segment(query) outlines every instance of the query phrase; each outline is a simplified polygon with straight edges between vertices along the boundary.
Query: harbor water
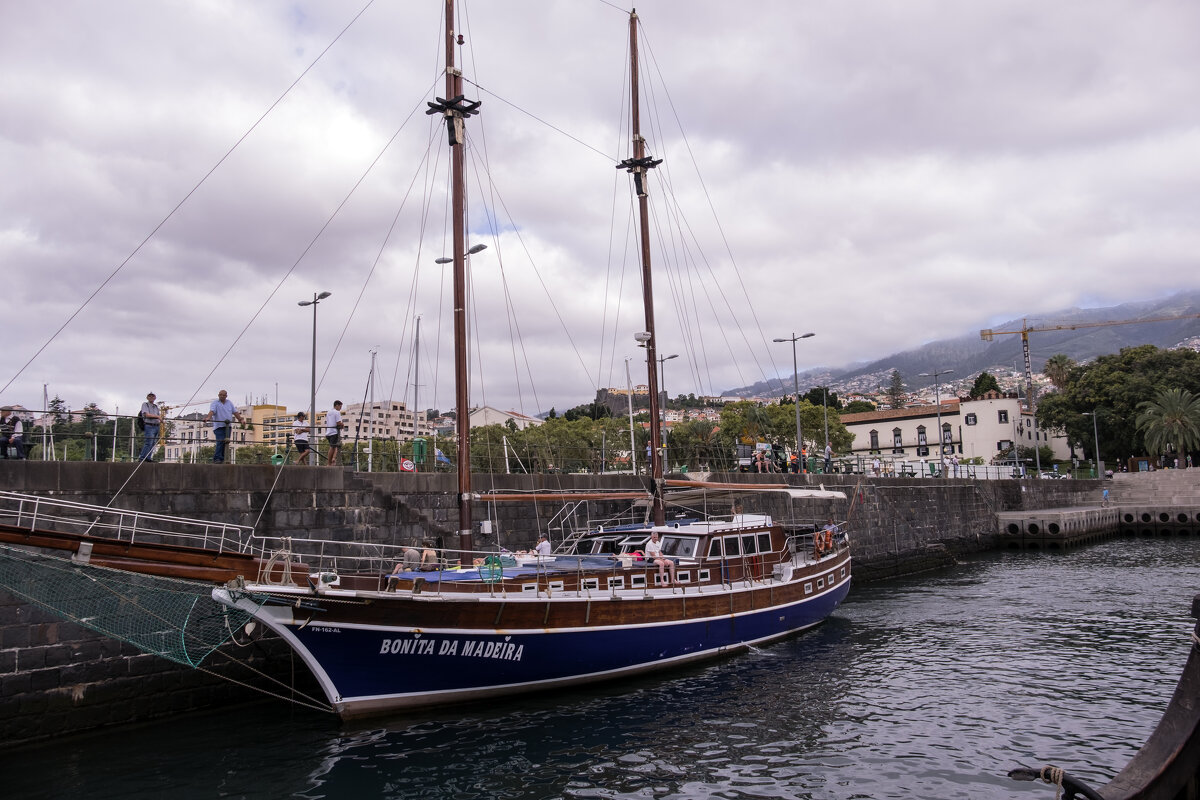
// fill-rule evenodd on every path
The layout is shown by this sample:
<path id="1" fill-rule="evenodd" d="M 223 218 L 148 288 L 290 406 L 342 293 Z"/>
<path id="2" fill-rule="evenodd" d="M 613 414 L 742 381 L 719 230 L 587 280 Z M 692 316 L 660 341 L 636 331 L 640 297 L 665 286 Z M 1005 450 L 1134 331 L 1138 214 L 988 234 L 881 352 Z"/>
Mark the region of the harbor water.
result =
<path id="1" fill-rule="evenodd" d="M 852 589 L 847 602 L 825 625 L 795 638 L 710 664 L 619 684 L 517 699 L 417 716 L 342 725 L 332 718 L 273 701 L 0 753 L 5 796 L 24 798 L 356 798 L 983 798 L 1054 798 L 1054 787 L 1010 781 L 1005 774 L 1014 767 L 1055 764 L 1096 787 L 1111 778 L 1142 745 L 1165 709 L 1191 646 L 1190 598 L 1200 591 L 1200 539 L 1117 540 L 1065 553 L 995 553 L 974 558 L 950 570 Z"/>

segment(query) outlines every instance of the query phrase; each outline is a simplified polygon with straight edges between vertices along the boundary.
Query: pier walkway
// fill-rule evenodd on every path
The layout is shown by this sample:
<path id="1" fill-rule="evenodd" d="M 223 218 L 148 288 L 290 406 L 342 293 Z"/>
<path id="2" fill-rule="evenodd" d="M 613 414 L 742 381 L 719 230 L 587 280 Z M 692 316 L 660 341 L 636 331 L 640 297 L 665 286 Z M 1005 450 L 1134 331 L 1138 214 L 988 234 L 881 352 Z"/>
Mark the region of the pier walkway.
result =
<path id="1" fill-rule="evenodd" d="M 1001 546 L 1008 549 L 1063 549 L 1118 535 L 1129 537 L 1200 535 L 1200 469 L 1117 474 L 1103 485 L 1109 488 L 1109 501 L 1106 507 L 1099 496 L 1091 505 L 996 513 L 997 532 Z"/>

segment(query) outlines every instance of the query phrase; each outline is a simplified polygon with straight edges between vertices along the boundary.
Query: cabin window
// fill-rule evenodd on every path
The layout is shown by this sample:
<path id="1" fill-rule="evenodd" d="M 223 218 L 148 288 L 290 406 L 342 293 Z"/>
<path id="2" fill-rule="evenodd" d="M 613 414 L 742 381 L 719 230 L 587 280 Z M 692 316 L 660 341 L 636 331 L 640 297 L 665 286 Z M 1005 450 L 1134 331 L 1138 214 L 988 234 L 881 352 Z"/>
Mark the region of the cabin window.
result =
<path id="1" fill-rule="evenodd" d="M 683 583 L 691 583 L 690 571 L 682 571 L 677 573 L 677 578 L 678 582 Z"/>
<path id="2" fill-rule="evenodd" d="M 772 551 L 769 533 L 764 532 L 757 535 L 758 547 L 758 552 L 763 553 L 768 553 Z"/>
<path id="3" fill-rule="evenodd" d="M 824 578 L 822 577 L 817 580 L 816 584 L 816 588 L 819 590 L 824 588 Z"/>
<path id="4" fill-rule="evenodd" d="M 599 586 L 599 579 L 594 577 L 592 578 L 585 578 L 582 582 L 582 590 L 598 590 Z"/>
<path id="5" fill-rule="evenodd" d="M 692 558 L 696 555 L 697 541 L 695 538 L 688 537 L 688 538 L 672 536 L 668 536 L 663 538 L 663 547 L 662 551 L 665 555 L 669 555 L 684 558 Z"/>
<path id="6" fill-rule="evenodd" d="M 646 583 L 646 579 L 645 575 L 632 575 L 631 578 L 631 587 L 636 588 L 645 587 Z"/>
<path id="7" fill-rule="evenodd" d="M 633 536 L 627 537 L 620 542 L 620 553 L 628 553 L 634 550 L 640 550 L 644 551 L 644 544 L 648 539 L 648 535 L 643 534 L 639 536 Z"/>
<path id="8" fill-rule="evenodd" d="M 608 581 L 608 585 L 609 589 L 625 589 L 625 581 L 624 576 L 610 578 Z"/>
<path id="9" fill-rule="evenodd" d="M 840 571 L 840 577 L 844 578 L 846 574 L 846 568 L 842 567 Z"/>
<path id="10" fill-rule="evenodd" d="M 812 582 L 806 582 L 804 585 L 804 594 L 806 595 L 811 594 L 813 590 L 813 586 Z"/>
<path id="11" fill-rule="evenodd" d="M 563 591 L 564 585 L 562 581 L 554 581 L 549 583 L 549 591 L 556 591 L 560 592 Z"/>
<path id="12" fill-rule="evenodd" d="M 521 591 L 524 593 L 535 593 L 537 590 L 537 583 L 525 583 L 521 585 Z"/>
<path id="13" fill-rule="evenodd" d="M 754 534 L 752 534 L 741 535 L 742 550 L 744 555 L 751 555 L 758 551 L 757 550 Z"/>
<path id="14" fill-rule="evenodd" d="M 615 537 L 610 538 L 606 537 L 597 540 L 593 543 L 592 554 L 616 554 L 619 549 L 619 538 Z"/>
<path id="15" fill-rule="evenodd" d="M 722 555 L 722 540 L 719 538 L 715 538 L 710 542 L 710 546 L 708 555 L 712 558 L 720 558 Z"/>
<path id="16" fill-rule="evenodd" d="M 706 569 L 704 570 L 699 570 L 697 580 L 700 582 L 707 582 L 710 578 L 710 571 Z"/>
<path id="17" fill-rule="evenodd" d="M 741 552 L 739 542 L 739 538 L 735 536 L 724 537 L 725 547 L 725 556 L 728 558 L 733 558 L 738 556 Z"/>

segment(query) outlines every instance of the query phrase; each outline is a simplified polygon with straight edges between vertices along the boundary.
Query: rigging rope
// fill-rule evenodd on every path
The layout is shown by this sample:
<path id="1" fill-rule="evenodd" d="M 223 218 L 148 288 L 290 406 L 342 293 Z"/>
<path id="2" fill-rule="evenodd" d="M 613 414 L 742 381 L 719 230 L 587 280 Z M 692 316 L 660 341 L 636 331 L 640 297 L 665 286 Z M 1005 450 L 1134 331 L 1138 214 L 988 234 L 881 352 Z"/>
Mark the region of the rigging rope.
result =
<path id="1" fill-rule="evenodd" d="M 18 370 L 0 390 L 0 394 L 7 390 L 12 384 L 103 290 L 188 201 L 266 118 L 288 95 L 368 9 L 375 1 L 369 0 L 359 11 L 285 90 L 235 142 L 133 250 L 100 284 Z"/>

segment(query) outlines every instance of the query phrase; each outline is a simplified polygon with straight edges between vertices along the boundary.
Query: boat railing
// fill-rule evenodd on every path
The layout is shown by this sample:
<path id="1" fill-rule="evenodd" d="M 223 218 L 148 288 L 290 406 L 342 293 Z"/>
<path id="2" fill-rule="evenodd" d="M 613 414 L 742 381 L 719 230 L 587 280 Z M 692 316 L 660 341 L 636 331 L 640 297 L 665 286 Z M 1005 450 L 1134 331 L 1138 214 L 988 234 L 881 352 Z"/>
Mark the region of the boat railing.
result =
<path id="1" fill-rule="evenodd" d="M 652 560 L 630 554 L 556 554 L 549 556 L 499 550 L 455 552 L 453 564 L 445 558 L 416 570 L 402 570 L 404 553 L 411 546 L 357 542 L 334 542 L 329 540 L 253 536 L 254 553 L 263 565 L 259 577 L 260 583 L 304 585 L 306 580 L 314 588 L 334 588 L 385 591 L 391 587 L 388 577 L 398 570 L 396 577 L 420 582 L 420 593 L 438 596 L 461 580 L 485 584 L 490 594 L 506 594 L 524 590 L 515 588 L 522 578 L 534 579 L 539 593 L 552 596 L 570 585 L 569 594 L 605 596 L 619 589 L 648 591 L 662 586 L 656 579 L 659 569 Z M 773 579 L 777 565 L 792 563 L 797 546 L 812 560 L 812 535 L 802 545 L 795 545 L 789 540 L 784 550 L 721 556 L 669 556 L 676 561 L 676 573 L 687 571 L 689 579 L 680 585 L 700 584 L 699 574 L 710 569 L 716 579 L 704 581 L 732 587 Z M 839 552 L 843 546 L 840 541 L 835 546 Z M 302 565 L 303 575 L 294 571 Z"/>
<path id="2" fill-rule="evenodd" d="M 246 553 L 251 546 L 253 529 L 247 526 L 77 502 L 56 498 L 10 492 L 0 492 L 0 523 L 32 532 L 50 532 L 95 537 L 128 543 L 185 546 L 226 553 Z"/>

